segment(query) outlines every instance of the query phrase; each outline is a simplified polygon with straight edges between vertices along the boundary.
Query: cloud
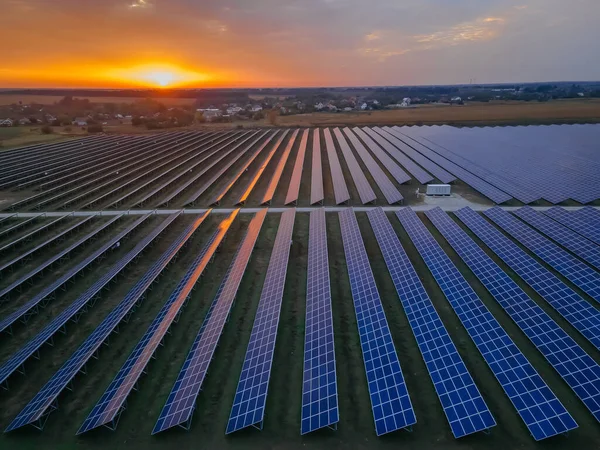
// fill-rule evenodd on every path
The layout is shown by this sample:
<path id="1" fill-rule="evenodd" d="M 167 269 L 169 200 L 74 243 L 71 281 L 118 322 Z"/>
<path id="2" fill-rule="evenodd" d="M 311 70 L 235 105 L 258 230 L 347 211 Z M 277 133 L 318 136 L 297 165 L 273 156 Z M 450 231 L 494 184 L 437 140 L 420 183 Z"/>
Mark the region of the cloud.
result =
<path id="1" fill-rule="evenodd" d="M 127 6 L 130 9 L 148 9 L 153 7 L 153 5 L 148 1 L 150 0 L 135 0 Z"/>

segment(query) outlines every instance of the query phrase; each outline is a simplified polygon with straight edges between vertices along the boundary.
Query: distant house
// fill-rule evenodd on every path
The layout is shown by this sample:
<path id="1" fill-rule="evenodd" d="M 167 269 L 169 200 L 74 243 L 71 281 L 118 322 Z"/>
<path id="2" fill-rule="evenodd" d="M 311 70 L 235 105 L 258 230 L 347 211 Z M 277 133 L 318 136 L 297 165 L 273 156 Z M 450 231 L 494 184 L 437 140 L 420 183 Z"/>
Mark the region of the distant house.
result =
<path id="1" fill-rule="evenodd" d="M 80 118 L 75 118 L 72 123 L 72 125 L 79 126 L 87 126 L 87 120 L 86 118 L 78 117 Z"/>
<path id="2" fill-rule="evenodd" d="M 454 97 L 452 97 L 450 101 L 451 104 L 462 104 L 463 102 L 462 98 L 458 96 Z"/>
<path id="3" fill-rule="evenodd" d="M 314 108 L 319 111 L 325 108 L 325 105 L 323 103 L 319 102 L 320 103 L 315 104 Z"/>
<path id="4" fill-rule="evenodd" d="M 404 98 L 402 103 L 401 104 L 402 107 L 407 107 L 411 105 L 411 98 Z"/>
<path id="5" fill-rule="evenodd" d="M 346 112 L 352 111 L 354 109 L 350 107 L 345 107 L 344 110 Z"/>
<path id="6" fill-rule="evenodd" d="M 364 111 L 364 109 L 365 111 L 368 107 L 367 103 L 363 103 L 360 107 L 360 109 Z"/>
<path id="7" fill-rule="evenodd" d="M 8 118 L 4 119 L 0 119 L 0 127 L 12 127 L 14 124 L 12 119 Z"/>
<path id="8" fill-rule="evenodd" d="M 235 115 L 239 113 L 243 110 L 243 108 L 236 106 L 232 107 L 227 108 L 227 114 L 230 115 Z"/>
<path id="9" fill-rule="evenodd" d="M 21 118 L 23 119 L 19 119 L 19 121 L 18 121 L 20 125 L 27 125 L 31 124 L 31 121 L 27 118 Z"/>
<path id="10" fill-rule="evenodd" d="M 260 105 L 253 105 L 251 109 L 252 112 L 254 113 L 259 112 L 263 110 L 263 107 Z"/>
<path id="11" fill-rule="evenodd" d="M 221 110 L 220 109 L 212 108 L 208 108 L 204 109 L 197 109 L 197 112 L 202 112 L 204 119 L 209 122 L 223 115 Z"/>

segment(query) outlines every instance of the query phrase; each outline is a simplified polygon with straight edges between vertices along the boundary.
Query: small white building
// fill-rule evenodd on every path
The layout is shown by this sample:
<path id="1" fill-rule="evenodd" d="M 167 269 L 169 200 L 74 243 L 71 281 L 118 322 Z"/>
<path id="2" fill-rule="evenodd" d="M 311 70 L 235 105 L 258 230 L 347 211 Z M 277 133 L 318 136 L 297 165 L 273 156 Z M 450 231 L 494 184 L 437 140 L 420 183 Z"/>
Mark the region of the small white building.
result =
<path id="1" fill-rule="evenodd" d="M 325 107 L 325 106 L 322 102 L 318 102 L 320 103 L 315 104 L 314 108 L 319 111 L 323 110 Z"/>
<path id="2" fill-rule="evenodd" d="M 253 105 L 251 109 L 251 112 L 255 113 L 263 110 L 263 107 L 260 105 Z"/>
<path id="3" fill-rule="evenodd" d="M 220 117 L 223 115 L 221 110 L 216 108 L 208 108 L 204 109 L 197 109 L 198 112 L 202 112 L 205 120 L 210 122 L 211 121 L 218 117 Z"/>
<path id="4" fill-rule="evenodd" d="M 75 119 L 72 123 L 72 125 L 79 126 L 87 126 L 87 120 L 84 118 L 75 118 Z"/>
<path id="5" fill-rule="evenodd" d="M 451 194 L 451 186 L 447 184 L 428 184 L 427 187 L 426 195 L 429 196 L 450 196 Z"/>
<path id="6" fill-rule="evenodd" d="M 411 105 L 411 98 L 404 98 L 401 104 L 401 107 L 407 107 Z"/>
<path id="7" fill-rule="evenodd" d="M 0 119 L 0 127 L 12 127 L 14 124 L 13 120 L 9 118 L 5 118 L 7 119 Z"/>
<path id="8" fill-rule="evenodd" d="M 365 111 L 368 107 L 367 103 L 363 103 L 360 107 L 360 109 L 364 111 L 364 109 Z"/>
<path id="9" fill-rule="evenodd" d="M 227 114 L 230 115 L 235 115 L 243 111 L 243 108 L 236 106 L 232 107 L 227 108 Z"/>

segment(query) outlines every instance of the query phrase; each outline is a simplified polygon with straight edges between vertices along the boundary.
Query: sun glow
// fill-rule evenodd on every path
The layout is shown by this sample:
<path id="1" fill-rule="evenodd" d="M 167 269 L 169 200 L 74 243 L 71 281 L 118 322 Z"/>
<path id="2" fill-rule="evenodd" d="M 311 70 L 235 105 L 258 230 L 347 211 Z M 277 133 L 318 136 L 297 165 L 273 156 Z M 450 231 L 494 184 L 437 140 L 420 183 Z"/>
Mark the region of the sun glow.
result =
<path id="1" fill-rule="evenodd" d="M 210 78 L 208 75 L 180 68 L 176 66 L 168 65 L 142 65 L 133 67 L 110 70 L 107 76 L 117 81 L 148 87 L 169 88 L 178 87 L 205 82 Z"/>

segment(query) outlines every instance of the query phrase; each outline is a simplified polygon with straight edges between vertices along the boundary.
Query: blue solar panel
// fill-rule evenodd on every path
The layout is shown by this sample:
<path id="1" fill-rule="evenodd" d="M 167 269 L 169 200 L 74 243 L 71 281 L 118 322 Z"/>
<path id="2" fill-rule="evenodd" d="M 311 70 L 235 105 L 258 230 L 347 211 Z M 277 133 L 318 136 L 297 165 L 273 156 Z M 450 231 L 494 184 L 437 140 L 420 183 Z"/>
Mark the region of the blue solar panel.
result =
<path id="1" fill-rule="evenodd" d="M 481 302 L 480 310 L 485 307 L 485 312 L 478 321 L 476 317 L 466 318 L 472 323 L 471 328 L 477 329 L 486 322 L 491 326 L 476 337 L 476 342 L 483 354 L 487 352 L 490 366 L 536 440 L 543 439 L 566 432 L 577 427 L 576 423 L 550 389 L 487 309 Z M 440 209 L 436 208 L 425 213 L 440 232 L 465 260 L 477 276 L 482 276 L 484 285 L 490 289 L 493 295 L 497 293 L 500 285 L 504 283 L 505 293 L 507 285 L 511 289 L 515 288 L 523 294 L 526 301 L 531 305 L 531 301 L 489 257 Z M 495 269 L 494 278 L 486 278 L 486 270 Z M 564 337 L 568 336 L 552 322 Z M 469 287 L 471 297 L 477 295 Z M 516 321 L 519 326 L 519 316 L 515 314 Z M 581 356 L 590 358 L 583 351 Z M 495 346 L 500 340 L 503 344 Z M 488 321 L 482 317 L 488 315 Z M 511 297 L 508 302 L 513 301 Z"/>
<path id="2" fill-rule="evenodd" d="M 524 207 L 514 212 L 514 214 L 552 239 L 584 260 L 598 269 L 600 269 L 600 247 L 591 244 L 589 240 L 557 222 L 530 207 Z"/>
<path id="3" fill-rule="evenodd" d="M 590 240 L 600 245 L 600 228 L 591 223 L 583 217 L 583 219 L 568 211 L 560 207 L 553 207 L 543 213 L 564 225 Z"/>
<path id="4" fill-rule="evenodd" d="M 198 225 L 196 221 L 174 240 L 174 241 L 113 310 L 106 317 L 102 322 L 80 346 L 19 414 L 4 432 L 7 432 L 30 424 L 41 428 L 50 413 L 57 408 L 57 399 L 60 394 L 69 384 L 74 377 L 84 368 L 86 363 L 98 350 L 108 337 L 141 299 L 147 290 L 196 230 Z M 173 220 L 178 217 L 181 212 L 177 212 L 165 220 Z"/>
<path id="5" fill-rule="evenodd" d="M 542 309 L 451 219 L 440 209 L 436 208 L 426 214 L 445 238 L 505 311 L 508 314 L 587 407 L 596 419 L 600 421 L 600 366 Z"/>
<path id="6" fill-rule="evenodd" d="M 339 420 L 334 340 L 329 271 L 326 228 L 326 212 L 322 209 L 311 212 L 310 217 L 308 257 L 305 338 L 301 420 L 301 434 L 305 434 L 324 427 L 333 427 Z"/>
<path id="7" fill-rule="evenodd" d="M 295 209 L 290 209 L 283 213 L 281 219 L 254 322 L 232 408 L 226 430 L 226 434 L 251 426 L 262 428 L 269 381 L 273 359 L 282 300 L 290 250 L 295 216 Z"/>
<path id="8" fill-rule="evenodd" d="M 509 234 L 574 284 L 596 301 L 600 302 L 600 274 L 558 246 L 507 212 L 497 207 L 485 211 L 484 214 L 492 220 Z"/>
<path id="9" fill-rule="evenodd" d="M 582 298 L 553 274 L 550 272 L 482 217 L 470 208 L 466 207 L 456 212 L 457 217 L 514 271 L 564 318 L 600 351 L 600 312 Z"/>
<path id="10" fill-rule="evenodd" d="M 207 315 L 194 341 L 181 370 L 155 425 L 152 434 L 158 433 L 175 426 L 180 426 L 185 429 L 189 429 L 195 408 L 197 398 L 207 374 L 210 364 L 234 302 L 240 284 L 267 212 L 265 208 L 257 213 L 249 225 L 246 233 L 208 311 Z"/>
<path id="11" fill-rule="evenodd" d="M 325 140 L 326 150 L 329 163 L 335 198 L 335 203 L 338 204 L 345 203 L 350 200 L 350 196 L 344 177 L 343 173 L 331 133 L 329 128 L 325 128 L 323 132 Z M 314 132 L 317 133 L 318 129 Z"/>
<path id="12" fill-rule="evenodd" d="M 600 212 L 596 207 L 587 206 L 583 208 L 576 211 L 575 215 L 579 217 L 584 218 L 589 222 L 596 227 L 600 227 Z"/>
<path id="13" fill-rule="evenodd" d="M 368 216 L 392 279 L 403 306 L 427 369 L 453 434 L 457 438 L 492 427 L 495 423 L 491 414 L 432 303 L 422 283 L 385 214 L 380 208 L 369 212 Z M 470 411 L 475 410 L 475 414 L 467 413 L 467 406 Z"/>
<path id="14" fill-rule="evenodd" d="M 345 160 L 356 188 L 360 197 L 361 202 L 364 204 L 370 203 L 376 201 L 377 197 L 366 177 L 363 171 L 342 133 L 337 127 L 333 131 L 335 135 Z"/>
<path id="15" fill-rule="evenodd" d="M 339 214 L 344 249 L 364 362 L 376 431 L 377 436 L 413 426 L 416 422 L 416 418 L 409 395 L 385 314 L 354 212 L 349 208 Z"/>
<path id="16" fill-rule="evenodd" d="M 110 429 L 116 429 L 121 412 L 126 408 L 126 401 L 148 364 L 172 324 L 176 319 L 190 295 L 193 288 L 209 263 L 226 234 L 232 222 L 240 211 L 235 209 L 217 228 L 205 244 L 155 318 L 109 386 L 81 426 L 77 434 L 81 434 L 101 426 L 106 426 Z M 209 214 L 208 210 L 196 219 L 195 226 L 199 226 Z"/>
<path id="17" fill-rule="evenodd" d="M 24 364 L 26 360 L 36 353 L 43 344 L 52 340 L 53 336 L 67 324 L 69 320 L 75 319 L 80 314 L 91 304 L 96 296 L 137 256 L 166 228 L 162 224 L 137 244 L 137 246 L 114 265 L 98 280 L 87 290 L 64 310 L 30 341 L 9 359 L 0 369 L 0 384 L 6 383 L 8 378 Z M 110 248 L 150 216 L 143 216 L 111 241 Z M 23 309 L 25 313 L 35 306 L 42 299 L 41 294 L 47 291 L 43 291 L 40 295 L 34 298 L 31 303 L 27 303 Z M 60 285 L 51 287 L 57 289 Z M 94 254 L 90 256 L 98 256 Z"/>

